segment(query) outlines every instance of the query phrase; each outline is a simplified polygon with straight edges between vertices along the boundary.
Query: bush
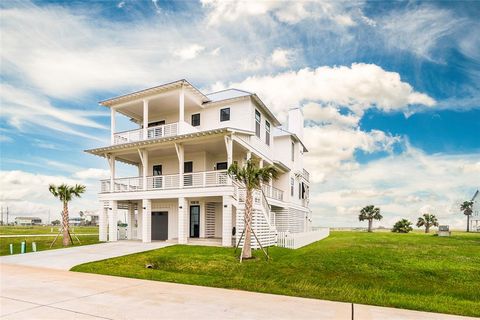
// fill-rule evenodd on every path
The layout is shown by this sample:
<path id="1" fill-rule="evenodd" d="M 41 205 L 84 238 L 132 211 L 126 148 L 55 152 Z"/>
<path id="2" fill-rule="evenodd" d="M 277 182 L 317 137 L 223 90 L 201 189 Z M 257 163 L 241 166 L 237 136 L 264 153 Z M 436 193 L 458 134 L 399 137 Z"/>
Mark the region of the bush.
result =
<path id="1" fill-rule="evenodd" d="M 412 222 L 411 222 L 407 219 L 401 219 L 395 223 L 393 227 L 392 232 L 405 233 L 407 233 L 413 230 L 412 226 Z"/>

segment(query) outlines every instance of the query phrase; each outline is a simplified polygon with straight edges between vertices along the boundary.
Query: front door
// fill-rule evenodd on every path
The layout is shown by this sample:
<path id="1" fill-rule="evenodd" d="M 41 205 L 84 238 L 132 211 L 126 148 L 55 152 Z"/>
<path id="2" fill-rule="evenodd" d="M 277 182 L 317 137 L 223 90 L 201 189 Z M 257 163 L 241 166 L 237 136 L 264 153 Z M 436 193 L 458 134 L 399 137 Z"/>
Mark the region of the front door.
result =
<path id="1" fill-rule="evenodd" d="M 190 238 L 198 238 L 199 236 L 200 213 L 200 206 L 196 205 L 192 205 L 191 207 L 190 205 Z"/>
<path id="2" fill-rule="evenodd" d="M 154 165 L 153 168 L 153 188 L 156 189 L 161 189 L 163 186 L 162 167 L 162 165 Z"/>
<path id="3" fill-rule="evenodd" d="M 151 239 L 154 240 L 167 240 L 168 238 L 168 212 L 152 212 L 151 229 Z"/>
<path id="4" fill-rule="evenodd" d="M 184 162 L 184 186 L 192 186 L 193 184 L 193 162 L 191 161 L 186 161 L 188 162 Z"/>

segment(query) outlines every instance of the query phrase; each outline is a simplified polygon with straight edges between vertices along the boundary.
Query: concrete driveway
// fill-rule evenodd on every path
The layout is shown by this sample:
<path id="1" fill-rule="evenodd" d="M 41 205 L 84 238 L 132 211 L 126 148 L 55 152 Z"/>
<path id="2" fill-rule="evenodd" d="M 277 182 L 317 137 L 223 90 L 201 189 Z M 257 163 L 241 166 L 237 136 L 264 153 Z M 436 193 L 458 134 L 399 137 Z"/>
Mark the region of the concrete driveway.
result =
<path id="1" fill-rule="evenodd" d="M 413 319 L 440 320 L 453 319 L 457 320 L 469 318 L 437 314 L 336 302 L 239 291 L 116 277 L 13 265 L 1 264 L 0 281 L 0 319 L 162 319 L 303 319 L 342 320 L 361 319 L 396 320 Z"/>
<path id="2" fill-rule="evenodd" d="M 64 270 L 70 270 L 73 266 L 89 262 L 95 261 L 156 249 L 172 245 L 172 244 L 160 241 L 148 243 L 143 243 L 140 241 L 120 241 L 114 242 L 74 247 L 21 254 L 0 257 L 0 264 L 12 264 L 26 266 L 55 269 Z"/>

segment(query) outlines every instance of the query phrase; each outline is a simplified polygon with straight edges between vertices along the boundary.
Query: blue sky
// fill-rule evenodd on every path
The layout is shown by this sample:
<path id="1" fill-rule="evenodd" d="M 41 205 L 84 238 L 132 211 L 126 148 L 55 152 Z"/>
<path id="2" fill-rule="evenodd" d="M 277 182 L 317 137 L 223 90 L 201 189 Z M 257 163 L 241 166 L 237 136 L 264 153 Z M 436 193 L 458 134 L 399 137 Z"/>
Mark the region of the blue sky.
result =
<path id="1" fill-rule="evenodd" d="M 284 120 L 286 109 L 295 106 L 303 107 L 307 120 L 308 168 L 313 177 L 312 202 L 315 223 L 319 225 L 355 226 L 358 209 L 370 203 L 380 205 L 385 217 L 381 224 L 390 225 L 402 216 L 414 220 L 421 212 L 432 211 L 445 223 L 462 226 L 464 218 L 456 209 L 458 202 L 471 196 L 480 185 L 480 22 L 480 3 L 455 1 L 364 2 L 314 1 L 309 2 L 173 1 L 4 1 L 0 4 L 1 50 L 0 76 L 2 81 L 0 127 L 2 184 L 0 201 L 18 215 L 33 214 L 45 217 L 49 211 L 58 212 L 58 205 L 45 191 L 49 182 L 85 183 L 89 191 L 83 199 L 74 202 L 72 211 L 97 209 L 98 180 L 106 175 L 106 161 L 83 153 L 84 149 L 109 144 L 109 120 L 107 111 L 96 103 L 102 99 L 185 77 L 206 92 L 231 86 L 255 92 Z M 120 168 L 120 175 L 132 174 L 132 167 Z M 123 121 L 119 127 L 127 128 L 129 122 Z"/>

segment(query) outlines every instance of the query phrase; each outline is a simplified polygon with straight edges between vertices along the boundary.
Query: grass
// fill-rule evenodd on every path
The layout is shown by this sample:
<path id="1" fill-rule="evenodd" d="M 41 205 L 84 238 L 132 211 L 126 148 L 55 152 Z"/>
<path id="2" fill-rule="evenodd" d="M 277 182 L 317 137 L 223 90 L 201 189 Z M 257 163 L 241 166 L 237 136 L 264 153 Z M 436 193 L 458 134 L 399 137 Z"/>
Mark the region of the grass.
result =
<path id="1" fill-rule="evenodd" d="M 20 235 L 41 234 L 57 234 L 59 227 L 47 226 L 0 226 L 0 235 Z M 75 233 L 81 234 L 85 234 L 89 233 L 94 234 L 98 234 L 98 226 L 78 226 L 76 227 L 69 227 L 74 229 Z"/>
<path id="2" fill-rule="evenodd" d="M 156 250 L 76 266 L 71 270 L 76 271 L 136 278 L 252 291 L 383 306 L 470 316 L 480 316 L 480 234 L 455 233 L 452 237 L 446 238 L 416 233 L 408 234 L 350 232 L 332 232 L 329 238 L 297 250 L 292 250 L 274 247 L 269 249 L 271 260 L 265 262 L 260 251 L 254 252 L 257 259 L 239 264 L 232 248 L 226 248 L 178 245 Z M 153 264 L 154 269 L 145 269 L 147 263 Z"/>
<path id="3" fill-rule="evenodd" d="M 27 252 L 32 252 L 32 242 L 36 242 L 37 247 L 37 251 L 56 249 L 63 248 L 62 243 L 62 236 L 59 237 L 54 245 L 51 249 L 49 247 L 55 237 L 47 237 L 44 236 L 40 237 L 18 237 L 0 238 L 0 256 L 10 255 L 9 243 L 14 245 L 14 254 L 19 254 L 21 249 L 21 242 L 26 240 L 27 246 Z M 85 245 L 99 243 L 97 235 L 89 235 L 87 236 L 78 236 L 81 242 L 80 246 L 81 245 Z M 75 238 L 75 246 L 79 245 Z"/>

